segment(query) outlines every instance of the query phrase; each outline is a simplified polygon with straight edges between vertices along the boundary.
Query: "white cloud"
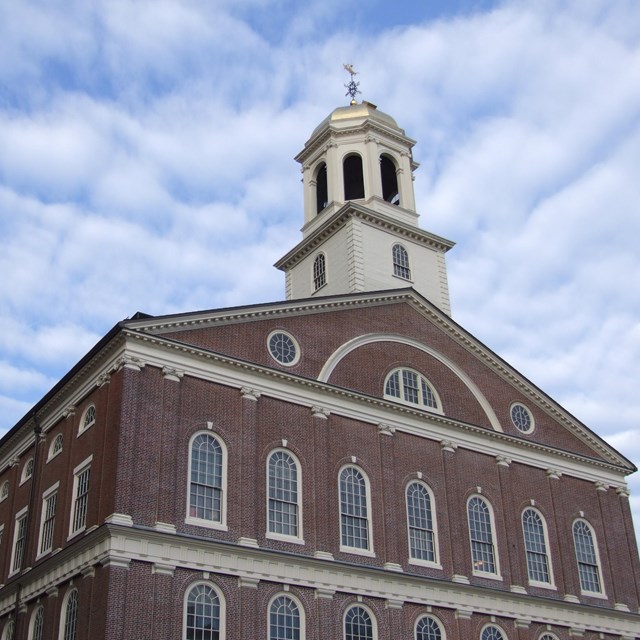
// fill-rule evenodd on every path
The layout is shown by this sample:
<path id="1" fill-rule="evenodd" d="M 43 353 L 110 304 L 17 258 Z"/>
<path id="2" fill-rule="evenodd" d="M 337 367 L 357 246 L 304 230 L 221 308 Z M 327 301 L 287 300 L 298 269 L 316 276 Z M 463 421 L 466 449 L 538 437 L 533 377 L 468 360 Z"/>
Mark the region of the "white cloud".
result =
<path id="1" fill-rule="evenodd" d="M 422 164 L 414 184 L 423 227 L 459 242 L 448 258 L 454 317 L 590 426 L 615 442 L 632 460 L 640 459 L 629 433 L 637 432 L 640 403 L 635 384 L 640 356 L 640 263 L 636 239 L 640 233 L 640 83 L 640 26 L 634 1 L 503 2 L 497 9 L 404 27 L 380 24 L 374 36 L 358 26 L 355 2 L 194 2 L 5 2 L 0 40 L 0 232 L 2 236 L 0 298 L 0 358 L 34 391 L 69 368 L 115 322 L 139 309 L 153 314 L 282 299 L 284 276 L 269 266 L 298 241 L 303 209 L 298 168 L 292 159 L 318 122 L 345 101 L 341 62 L 355 63 L 364 98 L 379 104 L 418 142 L 414 155 Z M 25 412 L 24 397 L 4 391 L 2 416 L 17 418 Z"/>

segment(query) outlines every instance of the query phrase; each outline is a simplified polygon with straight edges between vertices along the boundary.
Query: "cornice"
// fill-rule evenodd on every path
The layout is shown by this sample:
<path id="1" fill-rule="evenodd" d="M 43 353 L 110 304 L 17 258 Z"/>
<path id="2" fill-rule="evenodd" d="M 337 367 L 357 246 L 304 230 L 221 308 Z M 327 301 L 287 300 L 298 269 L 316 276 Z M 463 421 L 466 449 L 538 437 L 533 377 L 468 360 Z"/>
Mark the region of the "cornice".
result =
<path id="1" fill-rule="evenodd" d="M 455 243 L 417 227 L 404 224 L 388 216 L 377 211 L 353 202 L 348 202 L 328 218 L 326 222 L 298 244 L 284 256 L 276 262 L 274 266 L 279 269 L 285 271 L 291 268 L 322 244 L 339 229 L 345 225 L 348 220 L 355 217 L 362 220 L 429 247 L 437 251 L 444 253 L 453 247 Z"/>
<path id="2" fill-rule="evenodd" d="M 234 387 L 251 386 L 262 395 L 309 407 L 324 406 L 330 413 L 376 425 L 382 422 L 391 425 L 394 429 L 439 441 L 444 438 L 450 440 L 460 447 L 494 456 L 507 454 L 515 462 L 546 469 L 552 467 L 567 475 L 595 482 L 607 475 L 612 486 L 625 486 L 621 477 L 633 471 L 625 465 L 601 460 L 558 449 L 529 440 L 456 420 L 445 416 L 421 410 L 293 374 L 220 354 L 159 336 L 130 331 L 126 333 L 128 341 L 127 350 L 150 365 L 162 368 L 180 358 L 180 368 L 187 375 Z M 244 372 L 234 377 L 229 370 Z M 205 367 L 196 362 L 207 363 Z"/>
<path id="3" fill-rule="evenodd" d="M 407 147 L 411 148 L 416 145 L 416 140 L 409 137 L 399 130 L 395 130 L 376 121 L 368 119 L 366 119 L 361 124 L 351 127 L 337 127 L 329 123 L 324 129 L 317 133 L 305 143 L 304 149 L 297 154 L 294 159 L 299 163 L 303 163 L 329 142 L 332 138 L 342 138 L 360 134 L 364 135 L 370 132 L 376 132 L 383 135 L 387 138 L 393 140 L 402 149 Z"/>
<path id="4" fill-rule="evenodd" d="M 159 567 L 170 574 L 178 567 L 194 572 L 194 578 L 204 573 L 232 576 L 242 580 L 275 582 L 293 587 L 317 589 L 319 593 L 338 592 L 400 603 L 409 603 L 516 620 L 524 619 L 541 624 L 551 624 L 565 629 L 577 627 L 593 632 L 633 637 L 640 618 L 634 613 L 512 592 L 499 588 L 455 583 L 446 578 L 434 578 L 341 561 L 320 559 L 301 554 L 264 549 L 181 534 L 166 533 L 144 527 L 106 524 L 93 531 L 82 540 L 21 576 L 20 604 L 24 606 L 70 580 L 92 579 L 94 567 L 107 566 L 124 571 L 134 562 L 146 565 L 152 574 Z M 15 584 L 9 584 L 0 591 L 0 616 L 15 607 Z"/>

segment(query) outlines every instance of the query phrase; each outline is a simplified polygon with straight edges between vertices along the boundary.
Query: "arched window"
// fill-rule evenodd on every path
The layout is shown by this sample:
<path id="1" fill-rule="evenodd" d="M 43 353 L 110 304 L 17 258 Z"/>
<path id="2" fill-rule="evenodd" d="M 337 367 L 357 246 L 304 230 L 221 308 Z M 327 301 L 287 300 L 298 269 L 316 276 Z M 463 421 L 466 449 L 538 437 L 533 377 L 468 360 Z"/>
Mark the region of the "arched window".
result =
<path id="1" fill-rule="evenodd" d="M 313 274 L 314 290 L 318 290 L 326 284 L 326 261 L 324 253 L 320 253 L 314 258 L 313 269 Z"/>
<path id="2" fill-rule="evenodd" d="M 479 496 L 474 496 L 469 499 L 467 507 L 468 511 L 468 520 L 472 559 L 473 574 L 490 574 L 497 575 L 498 571 L 495 552 L 492 516 L 489 504 Z"/>
<path id="3" fill-rule="evenodd" d="M 382 187 L 383 199 L 388 202 L 395 205 L 399 205 L 400 201 L 397 176 L 397 169 L 393 160 L 388 155 L 382 155 L 380 158 L 380 166 Z"/>
<path id="4" fill-rule="evenodd" d="M 9 621 L 5 626 L 2 636 L 2 640 L 13 640 L 15 631 L 15 624 L 13 620 L 9 620 Z"/>
<path id="5" fill-rule="evenodd" d="M 529 581 L 532 582 L 551 584 L 551 574 L 547 550 L 547 542 L 546 529 L 541 515 L 534 509 L 529 508 L 524 510 L 522 517 L 522 523 Z"/>
<path id="6" fill-rule="evenodd" d="M 415 636 L 415 640 L 443 640 L 444 636 L 440 626 L 436 619 L 430 616 L 424 616 L 419 618 L 416 625 Z"/>
<path id="7" fill-rule="evenodd" d="M 430 492 L 423 483 L 415 481 L 407 485 L 406 494 L 407 513 L 408 521 L 409 549 L 410 559 L 432 563 L 436 562 L 436 555 L 435 532 Z"/>
<path id="8" fill-rule="evenodd" d="M 384 394 L 386 398 L 397 400 L 407 403 L 418 405 L 431 409 L 439 410 L 439 406 L 438 399 L 434 390 L 430 383 L 422 375 L 415 371 L 410 369 L 400 368 L 393 371 L 389 374 L 385 382 Z"/>
<path id="9" fill-rule="evenodd" d="M 482 631 L 481 636 L 481 640 L 505 640 L 506 637 L 503 633 L 498 627 L 491 625 L 485 627 Z"/>
<path id="10" fill-rule="evenodd" d="M 29 640 L 42 640 L 43 634 L 44 612 L 44 607 L 40 604 L 34 611 L 32 615 L 30 623 L 29 636 Z"/>
<path id="11" fill-rule="evenodd" d="M 316 212 L 319 213 L 328 205 L 328 194 L 327 171 L 327 167 L 324 162 L 319 165 L 315 178 L 316 188 Z"/>
<path id="12" fill-rule="evenodd" d="M 301 609 L 296 602 L 289 596 L 281 595 L 274 598 L 269 608 L 269 640 L 303 640 L 303 617 L 301 614 Z"/>
<path id="13" fill-rule="evenodd" d="M 95 424 L 96 420 L 96 409 L 94 405 L 90 404 L 83 413 L 81 417 L 80 424 L 79 433 L 83 432 Z"/>
<path id="14" fill-rule="evenodd" d="M 573 534 L 576 553 L 581 590 L 585 592 L 596 593 L 602 593 L 599 561 L 598 552 L 593 531 L 590 525 L 585 520 L 575 520 L 573 527 Z"/>
<path id="15" fill-rule="evenodd" d="M 356 154 L 351 154 L 344 159 L 343 164 L 344 192 L 344 200 L 351 200 L 364 198 L 364 184 L 362 158 Z"/>
<path id="16" fill-rule="evenodd" d="M 547 633 L 543 633 L 539 638 L 539 640 L 558 640 L 557 636 L 553 635 L 555 634 Z"/>
<path id="17" fill-rule="evenodd" d="M 63 603 L 63 614 L 60 623 L 61 624 L 60 635 L 60 640 L 76 640 L 77 628 L 78 595 L 78 591 L 74 588 L 68 592 Z"/>
<path id="18" fill-rule="evenodd" d="M 299 515 L 300 509 L 300 495 L 298 483 L 299 470 L 295 458 L 287 452 L 278 449 L 270 455 L 268 461 L 268 533 L 290 537 L 300 537 Z"/>
<path id="19" fill-rule="evenodd" d="M 400 244 L 394 244 L 392 248 L 393 271 L 395 276 L 408 280 L 411 280 L 411 273 L 408 253 L 404 246 Z"/>
<path id="20" fill-rule="evenodd" d="M 370 613 L 363 606 L 353 606 L 347 610 L 344 620 L 344 640 L 374 640 L 374 629 L 375 631 L 374 619 Z"/>
<path id="21" fill-rule="evenodd" d="M 201 432 L 195 435 L 192 439 L 190 447 L 190 486 L 188 519 L 197 524 L 213 524 L 224 525 L 225 513 L 225 498 L 224 493 L 226 453 L 222 441 L 210 434 Z"/>
<path id="22" fill-rule="evenodd" d="M 34 462 L 33 458 L 29 458 L 23 468 L 21 479 L 21 484 L 25 482 L 32 477 L 33 473 L 34 466 Z"/>
<path id="23" fill-rule="evenodd" d="M 198 583 L 190 588 L 186 595 L 184 618 L 184 640 L 224 640 L 223 600 L 211 584 L 205 583 Z"/>
<path id="24" fill-rule="evenodd" d="M 366 477 L 360 470 L 352 466 L 346 466 L 340 473 L 339 481 L 340 489 L 341 546 L 351 550 L 355 549 L 362 550 L 370 550 L 370 527 L 368 505 L 368 490 Z"/>
<path id="25" fill-rule="evenodd" d="M 49 451 L 48 460 L 49 460 L 61 453 L 63 448 L 63 437 L 62 433 L 58 433 L 52 442 Z"/>

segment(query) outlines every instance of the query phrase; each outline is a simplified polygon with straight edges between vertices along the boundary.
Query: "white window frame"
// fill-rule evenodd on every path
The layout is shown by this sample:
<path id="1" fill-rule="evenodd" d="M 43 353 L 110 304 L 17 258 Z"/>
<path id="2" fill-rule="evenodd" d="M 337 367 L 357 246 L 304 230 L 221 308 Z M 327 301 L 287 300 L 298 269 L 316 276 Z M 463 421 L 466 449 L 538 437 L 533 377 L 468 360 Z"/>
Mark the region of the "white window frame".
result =
<path id="1" fill-rule="evenodd" d="M 78 528 L 74 528 L 76 517 L 76 508 L 79 497 L 78 492 L 80 488 L 79 485 L 80 476 L 89 468 L 89 475 L 93 456 L 92 454 L 74 468 L 73 474 L 74 476 L 72 497 L 70 513 L 69 530 L 67 541 L 86 530 L 86 526 L 88 509 L 88 503 L 90 488 L 90 474 L 89 477 L 89 483 L 86 494 L 86 506 L 85 511 L 84 524 Z"/>
<path id="2" fill-rule="evenodd" d="M 312 273 L 313 291 L 315 292 L 323 288 L 327 285 L 327 260 L 324 252 L 318 252 L 313 259 L 312 268 Z M 321 269 L 317 268 L 317 264 L 321 264 Z"/>
<path id="3" fill-rule="evenodd" d="M 186 493 L 186 508 L 185 523 L 218 530 L 227 531 L 227 480 L 228 450 L 225 442 L 219 434 L 212 430 L 199 430 L 193 434 L 189 440 L 188 447 L 188 469 Z M 220 521 L 210 520 L 190 515 L 191 505 L 191 484 L 192 462 L 192 447 L 194 440 L 200 435 L 205 435 L 214 438 L 221 447 L 222 457 L 221 492 L 221 508 Z"/>
<path id="4" fill-rule="evenodd" d="M 443 626 L 442 622 L 434 615 L 430 613 L 421 613 L 416 619 L 414 626 L 414 640 L 417 640 L 418 626 L 421 620 L 428 618 L 434 621 L 438 627 L 441 635 L 441 640 L 446 640 L 446 633 Z"/>
<path id="5" fill-rule="evenodd" d="M 10 485 L 8 480 L 5 480 L 0 486 L 0 502 L 2 502 L 8 498 L 10 489 Z"/>
<path id="6" fill-rule="evenodd" d="M 375 557 L 373 536 L 372 509 L 370 482 L 368 476 L 361 467 L 354 463 L 342 465 L 338 473 L 338 491 L 339 521 L 340 551 L 348 553 L 371 557 Z M 343 544 L 342 527 L 342 521 L 343 517 L 341 493 L 341 476 L 344 470 L 349 468 L 353 468 L 363 476 L 365 484 L 365 492 L 367 512 L 366 521 L 367 529 L 368 548 L 353 547 Z"/>
<path id="7" fill-rule="evenodd" d="M 200 580 L 189 584 L 185 591 L 183 599 L 183 609 L 182 638 L 186 640 L 187 624 L 187 610 L 189 595 L 194 588 L 200 585 L 204 585 L 211 588 L 219 599 L 220 621 L 219 640 L 225 640 L 226 636 L 226 602 L 223 591 L 214 583 L 206 580 Z"/>
<path id="8" fill-rule="evenodd" d="M 30 456 L 26 461 L 22 469 L 21 476 L 19 484 L 21 486 L 30 479 L 32 478 L 34 470 L 34 458 Z"/>
<path id="9" fill-rule="evenodd" d="M 575 519 L 571 526 L 571 530 L 572 538 L 576 560 L 576 565 L 578 576 L 578 582 L 581 594 L 590 597 L 606 599 L 607 597 L 604 584 L 601 559 L 599 551 L 599 546 L 596 534 L 593 526 L 584 518 L 580 517 Z M 600 586 L 600 591 L 593 591 L 587 590 L 582 587 L 582 581 L 580 575 L 580 567 L 581 563 L 578 557 L 578 553 L 575 536 L 574 527 L 579 522 L 583 523 L 590 532 L 595 555 L 597 574 Z"/>
<path id="10" fill-rule="evenodd" d="M 62 433 L 58 433 L 54 438 L 51 443 L 49 447 L 47 459 L 47 463 L 62 453 L 64 446 L 64 437 Z M 61 442 L 60 450 L 54 451 L 57 441 Z"/>
<path id="11" fill-rule="evenodd" d="M 88 430 L 95 425 L 96 421 L 97 414 L 97 410 L 94 403 L 90 402 L 84 410 L 81 416 L 78 429 L 78 436 L 84 433 Z M 88 415 L 91 410 L 93 410 L 93 418 L 88 424 L 84 424 L 87 419 Z"/>
<path id="12" fill-rule="evenodd" d="M 26 549 L 26 541 L 27 533 L 25 528 L 24 536 L 20 539 L 23 540 L 23 545 L 21 551 L 20 566 L 14 567 L 16 557 L 16 553 L 19 540 L 18 535 L 20 523 L 24 521 L 26 526 L 26 520 L 28 516 L 28 506 L 26 506 L 16 513 L 14 520 L 14 532 L 12 544 L 12 549 L 9 567 L 9 576 L 15 575 L 21 571 L 24 560 Z"/>
<path id="13" fill-rule="evenodd" d="M 290 542 L 297 544 L 304 544 L 303 530 L 302 505 L 302 482 L 301 465 L 299 459 L 288 448 L 280 447 L 269 452 L 266 461 L 266 518 L 267 529 L 265 534 L 267 538 Z M 296 491 L 297 495 L 297 535 L 289 535 L 270 531 L 270 478 L 269 473 L 270 465 L 270 461 L 273 455 L 280 452 L 288 455 L 293 461 L 296 467 L 297 481 Z"/>
<path id="14" fill-rule="evenodd" d="M 36 604 L 34 609 L 30 618 L 28 633 L 28 640 L 42 640 L 43 633 L 44 629 L 44 605 L 40 604 Z M 36 619 L 38 612 L 42 612 L 43 619 L 42 620 L 41 632 L 39 638 L 35 638 L 34 634 L 35 630 Z"/>
<path id="15" fill-rule="evenodd" d="M 430 487 L 424 481 L 415 479 L 408 482 L 405 488 L 405 504 L 406 520 L 409 563 L 411 564 L 441 569 L 443 569 L 439 561 L 439 552 L 436 514 L 434 494 Z M 411 536 L 411 531 L 409 519 L 409 506 L 408 493 L 410 486 L 415 484 L 419 485 L 425 489 L 429 497 L 430 505 L 430 512 L 432 527 L 434 558 L 433 560 L 426 560 L 419 558 L 413 557 L 412 553 Z"/>
<path id="16" fill-rule="evenodd" d="M 508 636 L 504 630 L 497 624 L 492 622 L 492 623 L 484 625 L 480 633 L 480 640 L 483 640 L 483 636 L 486 631 L 491 628 L 495 629 L 499 632 L 501 636 L 500 640 L 508 640 Z"/>
<path id="17" fill-rule="evenodd" d="M 298 609 L 300 625 L 300 640 L 305 640 L 306 636 L 306 617 L 305 610 L 300 600 L 295 596 L 289 592 L 279 592 L 270 599 L 267 608 L 267 630 L 266 637 L 268 640 L 272 640 L 271 634 L 271 608 L 273 604 L 278 598 L 285 597 L 293 601 Z"/>
<path id="18" fill-rule="evenodd" d="M 378 640 L 378 635 L 377 618 L 371 608 L 367 606 L 360 602 L 351 602 L 345 609 L 344 613 L 342 617 L 342 628 L 343 640 L 346 640 L 346 619 L 348 612 L 354 608 L 360 608 L 367 612 L 372 622 L 372 640 Z"/>
<path id="19" fill-rule="evenodd" d="M 408 282 L 412 282 L 410 259 L 408 250 L 401 242 L 395 242 L 392 246 L 391 250 L 392 254 L 393 276 Z M 403 252 L 402 256 L 402 260 L 396 260 L 396 246 Z M 407 275 L 402 274 L 401 272 L 406 269 Z"/>
<path id="20" fill-rule="evenodd" d="M 409 367 L 396 367 L 385 377 L 383 389 L 383 396 L 385 399 L 400 403 L 407 406 L 443 415 L 442 404 L 440 397 L 434 385 L 428 379 L 428 378 L 418 371 Z M 436 402 L 435 408 L 422 402 L 412 402 L 404 397 L 404 371 L 417 375 L 419 390 L 419 397 L 422 398 L 422 381 L 428 386 Z M 392 376 L 396 375 L 397 373 L 399 377 L 399 387 L 400 397 L 387 393 L 387 387 Z"/>
<path id="21" fill-rule="evenodd" d="M 46 490 L 42 495 L 41 519 L 40 523 L 37 550 L 36 560 L 49 553 L 53 550 L 53 538 L 55 531 L 55 520 L 58 508 L 57 497 L 60 482 L 58 481 Z M 48 521 L 46 518 L 48 507 L 52 498 L 56 500 L 56 502 L 53 515 L 51 519 L 52 524 L 51 539 L 51 546 L 43 550 L 42 547 L 45 526 Z"/>
<path id="22" fill-rule="evenodd" d="M 59 640 L 66 640 L 65 631 L 67 620 L 69 601 L 72 595 L 75 591 L 76 595 L 76 607 L 74 624 L 73 639 L 77 638 L 78 622 L 78 613 L 80 609 L 79 605 L 79 590 L 71 583 L 70 583 L 61 605 L 59 627 Z"/>
<path id="23" fill-rule="evenodd" d="M 14 640 L 15 634 L 15 622 L 13 618 L 10 618 L 5 625 L 2 634 L 2 640 Z"/>
<path id="24" fill-rule="evenodd" d="M 494 512 L 491 502 L 484 496 L 480 494 L 473 494 L 467 499 L 466 506 L 467 532 L 469 538 L 472 575 L 497 580 L 502 580 L 500 569 L 499 555 Z M 495 567 L 495 571 L 483 571 L 475 567 L 473 548 L 473 541 L 471 537 L 471 523 L 469 519 L 469 503 L 476 498 L 480 499 L 488 508 L 490 528 L 492 540 L 493 561 Z"/>
<path id="25" fill-rule="evenodd" d="M 536 508 L 530 506 L 524 508 L 521 514 L 521 525 L 523 533 L 523 544 L 525 551 L 525 562 L 527 569 L 527 576 L 529 584 L 532 586 L 549 589 L 556 589 L 554 578 L 553 568 L 550 553 L 550 549 L 547 524 L 543 514 Z M 537 514 L 540 519 L 542 525 L 545 548 L 545 554 L 549 581 L 545 582 L 537 580 L 531 578 L 529 571 L 527 540 L 524 525 L 524 516 L 527 511 L 531 511 Z"/>

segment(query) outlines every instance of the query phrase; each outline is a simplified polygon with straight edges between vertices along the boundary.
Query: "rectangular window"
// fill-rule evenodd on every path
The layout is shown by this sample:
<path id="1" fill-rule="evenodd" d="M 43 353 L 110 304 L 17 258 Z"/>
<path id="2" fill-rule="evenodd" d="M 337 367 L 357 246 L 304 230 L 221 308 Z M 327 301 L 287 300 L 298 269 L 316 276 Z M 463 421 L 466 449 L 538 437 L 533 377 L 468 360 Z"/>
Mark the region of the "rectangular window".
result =
<path id="1" fill-rule="evenodd" d="M 74 482 L 72 511 L 70 529 L 70 537 L 85 529 L 86 525 L 90 472 L 90 467 L 91 457 L 85 461 L 74 470 Z"/>
<path id="2" fill-rule="evenodd" d="M 57 490 L 59 483 L 57 483 L 43 494 L 43 497 L 38 552 L 38 556 L 48 553 L 52 550 L 56 508 L 57 500 Z"/>
<path id="3" fill-rule="evenodd" d="M 23 560 L 26 538 L 26 530 L 28 513 L 26 508 L 16 515 L 11 565 L 11 573 L 15 573 L 21 569 Z"/>

